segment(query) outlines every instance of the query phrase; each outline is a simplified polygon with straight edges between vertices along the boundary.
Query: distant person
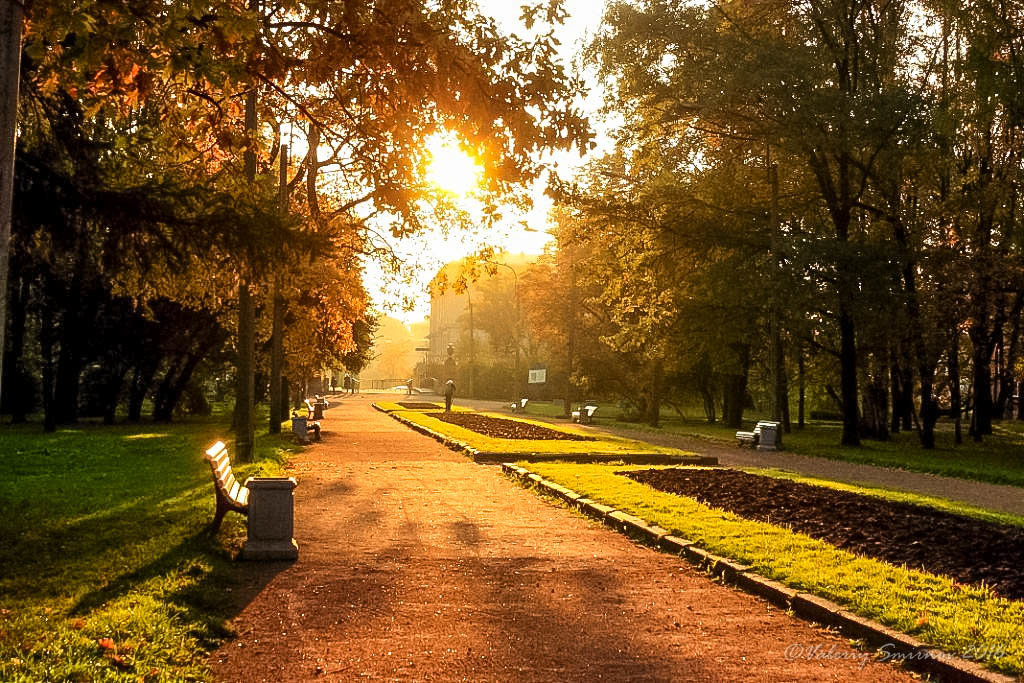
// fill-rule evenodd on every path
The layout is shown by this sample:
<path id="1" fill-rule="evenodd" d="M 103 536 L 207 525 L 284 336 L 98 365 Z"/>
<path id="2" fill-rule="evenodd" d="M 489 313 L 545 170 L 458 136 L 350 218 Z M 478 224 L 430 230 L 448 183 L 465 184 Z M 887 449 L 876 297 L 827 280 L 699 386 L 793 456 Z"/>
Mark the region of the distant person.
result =
<path id="1" fill-rule="evenodd" d="M 352 386 L 352 377 L 346 372 L 343 379 L 343 387 L 344 393 L 350 393 Z"/>
<path id="2" fill-rule="evenodd" d="M 445 411 L 450 413 L 455 389 L 455 384 L 454 380 L 450 379 L 446 382 L 444 391 L 445 403 Z"/>
<path id="3" fill-rule="evenodd" d="M 413 389 L 414 379 L 410 377 L 407 381 L 407 396 L 411 396 L 413 393 Z"/>

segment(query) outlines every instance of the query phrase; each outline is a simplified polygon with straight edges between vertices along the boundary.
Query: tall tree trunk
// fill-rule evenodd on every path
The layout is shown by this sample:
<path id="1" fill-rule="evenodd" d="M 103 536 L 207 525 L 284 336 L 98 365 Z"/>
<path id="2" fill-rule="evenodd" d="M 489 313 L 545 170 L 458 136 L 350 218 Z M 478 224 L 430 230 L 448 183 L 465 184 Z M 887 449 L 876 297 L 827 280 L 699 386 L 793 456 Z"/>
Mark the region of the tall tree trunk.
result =
<path id="1" fill-rule="evenodd" d="M 32 389 L 29 375 L 25 368 L 24 351 L 28 306 L 29 283 L 22 277 L 18 277 L 15 286 L 11 288 L 10 305 L 10 324 L 9 351 L 3 358 L 4 381 L 2 386 L 3 408 L 12 415 L 12 422 L 16 424 L 26 422 L 28 413 L 31 409 L 32 397 Z"/>
<path id="2" fill-rule="evenodd" d="M 798 350 L 798 416 L 797 429 L 804 429 L 805 425 L 805 404 L 806 396 L 805 359 L 802 344 Z"/>
<path id="3" fill-rule="evenodd" d="M 857 356 L 855 338 L 854 322 L 851 314 L 846 305 L 840 303 L 839 321 L 840 333 L 840 361 L 841 383 L 840 392 L 842 401 L 843 423 L 841 442 L 842 446 L 851 446 L 855 447 L 860 445 L 859 428 L 857 372 Z"/>
<path id="4" fill-rule="evenodd" d="M 242 462 L 253 462 L 255 448 L 255 407 L 254 403 L 255 343 L 255 308 L 250 289 L 250 264 L 243 264 L 243 270 L 238 292 L 237 380 L 235 413 L 236 423 L 236 450 L 238 459 Z M 245 175 L 251 185 L 255 185 L 257 166 L 256 156 L 254 147 L 257 127 L 256 87 L 254 82 L 246 96 L 245 107 L 245 129 L 250 141 L 244 154 Z M 250 9 L 257 9 L 257 0 L 249 0 Z"/>
<path id="5" fill-rule="evenodd" d="M 902 409 L 904 398 L 901 376 L 901 367 L 897 358 L 896 352 L 890 346 L 890 379 L 892 400 L 890 429 L 892 433 L 896 434 L 900 432 L 901 428 Z"/>
<path id="6" fill-rule="evenodd" d="M 42 399 L 44 414 L 44 431 L 49 433 L 56 430 L 57 422 L 55 418 L 53 405 L 55 368 L 54 351 L 56 333 L 52 307 L 44 305 L 40 313 L 40 348 L 42 359 Z"/>
<path id="7" fill-rule="evenodd" d="M 660 418 L 661 406 L 663 395 L 663 364 L 662 359 L 658 358 L 651 362 L 651 383 L 650 400 L 648 403 L 648 413 L 646 417 L 648 425 L 655 427 L 660 427 Z"/>
<path id="8" fill-rule="evenodd" d="M 281 276 L 275 272 L 273 276 L 270 387 L 269 412 L 269 434 L 277 434 L 281 433 L 281 424 L 287 414 L 286 400 L 282 402 L 283 345 L 285 303 L 281 291 Z M 279 184 L 279 210 L 282 216 L 287 216 L 288 206 L 287 167 L 288 162 L 289 146 L 282 143 L 280 153 Z"/>
<path id="9" fill-rule="evenodd" d="M 1000 366 L 997 397 L 993 410 L 994 415 L 1001 419 L 1012 416 L 1011 398 L 1016 387 L 1015 372 L 1020 353 L 1021 315 L 1024 308 L 1024 295 L 1018 293 L 1015 297 L 1013 306 L 1009 315 L 1010 328 L 1009 337 L 1009 346 L 1002 358 Z M 1000 350 L 1004 346 L 1001 338 L 999 342 Z"/>
<path id="10" fill-rule="evenodd" d="M 16 140 L 17 128 L 16 124 L 20 77 L 21 38 L 22 32 L 24 3 L 18 0 L 6 0 L 0 4 L 0 368 L 3 368 L 3 356 L 6 345 L 7 292 L 8 284 L 10 244 L 12 220 L 13 192 Z M 4 387 L 0 383 L 0 394 Z"/>
<path id="11" fill-rule="evenodd" d="M 162 359 L 158 357 L 147 357 L 140 360 L 134 370 L 129 392 L 128 420 L 133 423 L 141 422 L 143 403 L 152 383 Z"/>
<path id="12" fill-rule="evenodd" d="M 954 424 L 954 434 L 955 444 L 959 445 L 963 443 L 962 432 L 962 401 L 960 384 L 961 380 L 959 354 L 959 331 L 955 324 L 952 331 L 950 347 L 948 353 L 948 371 L 950 388 L 951 414 Z"/>
<path id="13" fill-rule="evenodd" d="M 174 412 L 197 367 L 205 356 L 207 347 L 203 347 L 199 352 L 189 354 L 183 363 L 173 371 L 169 369 L 167 374 L 157 393 L 157 399 L 154 403 L 153 420 L 160 422 L 171 422 Z"/>
<path id="14" fill-rule="evenodd" d="M 972 377 L 973 411 L 971 427 L 971 434 L 974 440 L 980 442 L 983 436 L 992 434 L 992 411 L 993 407 L 992 392 L 991 361 L 993 346 L 985 317 L 979 317 L 969 326 L 968 333 L 973 345 L 972 358 Z"/>
<path id="15" fill-rule="evenodd" d="M 750 346 L 746 344 L 735 344 L 730 347 L 736 352 L 740 372 L 724 376 L 723 386 L 723 420 L 726 425 L 732 428 L 741 428 L 746 398 L 750 361 Z"/>

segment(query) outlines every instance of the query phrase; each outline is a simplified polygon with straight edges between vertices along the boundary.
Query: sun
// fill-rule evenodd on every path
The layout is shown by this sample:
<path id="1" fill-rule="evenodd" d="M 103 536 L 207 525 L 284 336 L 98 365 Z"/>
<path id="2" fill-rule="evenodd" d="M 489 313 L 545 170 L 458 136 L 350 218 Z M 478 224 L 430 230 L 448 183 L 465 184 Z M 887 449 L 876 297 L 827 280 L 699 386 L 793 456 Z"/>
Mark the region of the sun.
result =
<path id="1" fill-rule="evenodd" d="M 458 142 L 450 136 L 435 135 L 427 142 L 427 149 L 430 155 L 430 160 L 427 170 L 427 176 L 431 183 L 443 191 L 459 197 L 464 197 L 470 194 L 478 187 L 482 169 L 478 163 L 462 149 Z"/>

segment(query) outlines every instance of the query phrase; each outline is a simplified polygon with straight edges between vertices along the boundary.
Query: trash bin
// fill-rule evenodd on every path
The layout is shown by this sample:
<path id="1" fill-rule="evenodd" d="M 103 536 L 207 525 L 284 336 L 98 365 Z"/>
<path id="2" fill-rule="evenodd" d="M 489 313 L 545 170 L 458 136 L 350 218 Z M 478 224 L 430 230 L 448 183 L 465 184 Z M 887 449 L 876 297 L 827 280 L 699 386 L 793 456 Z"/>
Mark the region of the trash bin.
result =
<path id="1" fill-rule="evenodd" d="M 292 477 L 262 477 L 247 479 L 246 485 L 250 491 L 248 505 L 248 528 L 247 539 L 242 551 L 242 558 L 249 560 L 295 560 L 298 556 L 298 545 L 293 537 L 294 529 L 294 490 L 298 482 Z"/>

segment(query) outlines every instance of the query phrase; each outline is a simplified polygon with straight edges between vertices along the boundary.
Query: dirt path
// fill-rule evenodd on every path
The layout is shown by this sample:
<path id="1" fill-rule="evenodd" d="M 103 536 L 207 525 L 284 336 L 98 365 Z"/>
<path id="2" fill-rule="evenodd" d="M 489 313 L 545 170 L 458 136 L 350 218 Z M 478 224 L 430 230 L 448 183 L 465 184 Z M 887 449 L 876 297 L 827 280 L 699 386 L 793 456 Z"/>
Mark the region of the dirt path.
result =
<path id="1" fill-rule="evenodd" d="M 1024 488 L 890 468 L 834 460 L 785 452 L 762 452 L 729 444 L 669 433 L 594 425 L 588 428 L 641 440 L 655 445 L 672 447 L 716 457 L 721 465 L 733 467 L 772 468 L 845 483 L 898 490 L 963 502 L 989 510 L 1024 516 Z M 476 409 L 503 411 L 505 404 L 493 401 L 462 401 Z M 532 416 L 529 418 L 565 424 L 565 420 Z"/>
<path id="2" fill-rule="evenodd" d="M 296 458 L 296 536 L 301 549 L 298 563 L 249 569 L 252 579 L 267 585 L 248 601 L 234 621 L 239 634 L 210 657 L 217 678 L 227 681 L 349 680 L 362 677 L 391 680 L 567 681 L 592 680 L 739 681 L 912 680 L 891 665 L 856 661 L 846 641 L 789 616 L 758 599 L 712 581 L 681 560 L 638 545 L 596 523 L 548 503 L 504 478 L 497 467 L 476 465 L 368 407 L 374 396 L 347 398 L 325 421 L 325 441 Z"/>

